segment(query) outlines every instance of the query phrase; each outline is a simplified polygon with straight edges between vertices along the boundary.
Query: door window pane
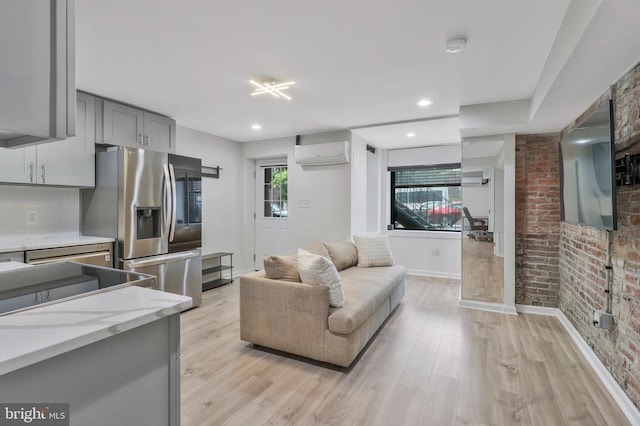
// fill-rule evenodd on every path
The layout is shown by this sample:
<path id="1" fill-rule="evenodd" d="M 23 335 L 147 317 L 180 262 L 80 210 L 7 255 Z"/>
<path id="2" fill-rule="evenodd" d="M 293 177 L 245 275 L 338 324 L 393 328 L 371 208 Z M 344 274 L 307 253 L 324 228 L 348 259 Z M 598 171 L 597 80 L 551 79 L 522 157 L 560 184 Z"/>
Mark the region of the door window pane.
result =
<path id="1" fill-rule="evenodd" d="M 284 218 L 288 217 L 288 171 L 286 166 L 265 166 L 263 188 L 264 204 L 263 217 Z"/>

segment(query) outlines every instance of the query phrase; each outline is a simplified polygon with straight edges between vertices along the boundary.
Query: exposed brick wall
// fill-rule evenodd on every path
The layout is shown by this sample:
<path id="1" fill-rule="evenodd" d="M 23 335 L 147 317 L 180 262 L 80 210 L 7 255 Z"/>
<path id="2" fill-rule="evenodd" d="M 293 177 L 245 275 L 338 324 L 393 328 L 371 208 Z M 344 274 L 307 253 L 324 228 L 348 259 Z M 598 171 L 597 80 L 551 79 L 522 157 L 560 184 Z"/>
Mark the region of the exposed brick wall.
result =
<path id="1" fill-rule="evenodd" d="M 612 257 L 613 275 L 611 291 L 611 311 L 614 317 L 614 329 L 609 332 L 592 326 L 593 310 L 606 308 L 606 294 L 605 265 L 607 242 L 607 232 L 599 229 L 564 223 L 561 227 L 560 253 L 560 278 L 559 307 L 636 405 L 640 407 L 640 184 L 633 187 L 624 187 L 616 189 L 618 230 L 612 232 Z M 611 93 L 606 93 L 562 133 L 568 131 L 612 96 L 614 100 L 616 157 L 621 157 L 626 153 L 640 153 L 640 63 L 614 85 Z"/>
<path id="2" fill-rule="evenodd" d="M 640 62 L 629 72 L 622 77 L 615 85 L 615 130 L 616 150 L 627 152 L 627 149 L 631 148 L 638 153 L 638 148 L 633 146 L 640 140 Z"/>
<path id="3" fill-rule="evenodd" d="M 552 307 L 557 307 L 559 290 L 559 268 L 560 212 L 559 159 L 559 134 L 552 135 L 520 135 L 516 137 L 516 192 L 515 196 L 516 246 L 516 303 Z"/>

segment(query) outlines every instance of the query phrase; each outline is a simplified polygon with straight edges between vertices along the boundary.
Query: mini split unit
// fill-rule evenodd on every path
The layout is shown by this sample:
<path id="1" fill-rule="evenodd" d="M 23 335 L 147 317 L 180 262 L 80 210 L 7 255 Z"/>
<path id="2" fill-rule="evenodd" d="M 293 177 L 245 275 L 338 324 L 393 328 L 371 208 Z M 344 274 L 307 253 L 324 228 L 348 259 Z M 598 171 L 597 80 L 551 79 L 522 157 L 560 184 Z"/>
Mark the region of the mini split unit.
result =
<path id="1" fill-rule="evenodd" d="M 295 145 L 295 160 L 297 164 L 305 166 L 315 166 L 339 164 L 349 163 L 350 160 L 349 141 L 334 142 L 308 145 Z"/>

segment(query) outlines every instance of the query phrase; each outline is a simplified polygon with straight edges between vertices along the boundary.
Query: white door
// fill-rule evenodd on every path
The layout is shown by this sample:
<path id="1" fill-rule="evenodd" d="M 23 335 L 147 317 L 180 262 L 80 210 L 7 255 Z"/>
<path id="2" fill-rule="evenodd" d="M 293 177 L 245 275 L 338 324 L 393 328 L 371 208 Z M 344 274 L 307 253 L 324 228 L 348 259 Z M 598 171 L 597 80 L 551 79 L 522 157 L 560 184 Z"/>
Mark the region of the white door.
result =
<path id="1" fill-rule="evenodd" d="M 282 255 L 293 254 L 287 252 L 288 218 L 288 173 L 286 160 L 271 160 L 267 162 L 263 161 L 256 162 L 255 180 L 256 186 L 255 225 L 255 270 L 263 269 L 263 257 L 267 255 Z"/>

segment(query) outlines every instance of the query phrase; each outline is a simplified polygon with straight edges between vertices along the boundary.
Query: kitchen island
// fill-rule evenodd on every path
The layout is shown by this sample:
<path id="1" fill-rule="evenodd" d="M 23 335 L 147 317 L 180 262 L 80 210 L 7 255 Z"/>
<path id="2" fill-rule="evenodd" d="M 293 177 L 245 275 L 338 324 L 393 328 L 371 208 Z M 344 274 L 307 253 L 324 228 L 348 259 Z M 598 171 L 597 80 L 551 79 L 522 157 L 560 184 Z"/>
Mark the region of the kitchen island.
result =
<path id="1" fill-rule="evenodd" d="M 116 424 L 155 425 L 177 425 L 180 421 L 180 368 L 179 351 L 180 331 L 179 326 L 180 312 L 191 307 L 191 298 L 136 286 L 126 286 L 109 291 L 0 316 L 0 404 L 21 403 L 27 410 L 34 404 L 69 404 L 69 425 L 112 425 Z"/>

